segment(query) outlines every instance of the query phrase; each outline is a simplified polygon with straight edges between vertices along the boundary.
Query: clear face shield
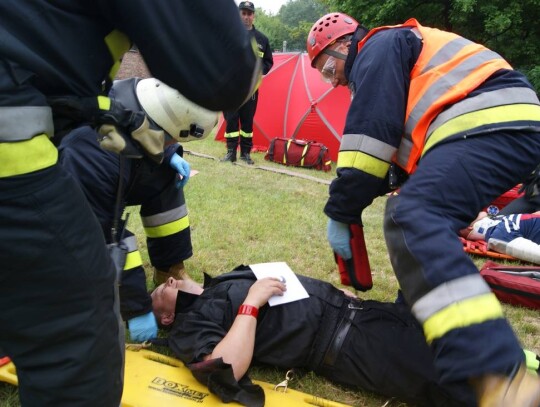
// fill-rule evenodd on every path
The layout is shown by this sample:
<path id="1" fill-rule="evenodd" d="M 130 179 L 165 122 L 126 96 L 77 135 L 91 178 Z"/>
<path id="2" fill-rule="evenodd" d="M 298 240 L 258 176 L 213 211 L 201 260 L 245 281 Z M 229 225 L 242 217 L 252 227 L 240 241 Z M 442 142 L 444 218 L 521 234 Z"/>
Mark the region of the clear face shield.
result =
<path id="1" fill-rule="evenodd" d="M 332 83 L 335 77 L 336 69 L 336 59 L 332 56 L 330 56 L 325 63 L 320 71 L 322 80 L 327 83 Z"/>

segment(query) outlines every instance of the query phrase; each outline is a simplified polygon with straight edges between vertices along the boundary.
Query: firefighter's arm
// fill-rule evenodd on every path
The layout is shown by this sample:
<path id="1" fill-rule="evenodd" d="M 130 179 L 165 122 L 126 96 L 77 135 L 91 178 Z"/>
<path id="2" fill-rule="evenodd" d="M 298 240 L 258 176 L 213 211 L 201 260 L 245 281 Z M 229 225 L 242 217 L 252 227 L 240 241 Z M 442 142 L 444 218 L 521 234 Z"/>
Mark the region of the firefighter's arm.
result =
<path id="1" fill-rule="evenodd" d="M 197 104 L 213 111 L 235 110 L 243 104 L 253 93 L 261 75 L 261 61 L 257 56 L 250 40 L 250 36 L 240 20 L 237 7 L 234 2 L 227 0 L 173 2 L 162 0 L 149 2 L 145 0 L 98 0 L 101 6 L 110 10 L 119 29 L 126 33 L 138 47 L 152 75 L 161 80 Z"/>
<path id="2" fill-rule="evenodd" d="M 210 356 L 209 354 L 205 359 L 209 359 L 222 358 L 224 362 L 232 365 L 235 379 L 240 380 L 248 370 L 253 356 L 254 351 L 258 309 L 267 303 L 270 298 L 275 295 L 282 295 L 286 289 L 285 283 L 280 282 L 277 278 L 265 278 L 255 282 L 251 287 L 230 329 L 226 335 L 217 345 Z"/>

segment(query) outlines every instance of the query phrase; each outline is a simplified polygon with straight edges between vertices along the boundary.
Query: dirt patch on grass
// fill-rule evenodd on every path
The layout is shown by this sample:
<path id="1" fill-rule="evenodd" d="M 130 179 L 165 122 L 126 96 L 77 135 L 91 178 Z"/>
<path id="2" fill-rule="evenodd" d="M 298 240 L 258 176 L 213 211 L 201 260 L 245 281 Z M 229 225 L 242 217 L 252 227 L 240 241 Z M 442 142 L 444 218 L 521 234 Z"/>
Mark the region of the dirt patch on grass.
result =
<path id="1" fill-rule="evenodd" d="M 128 51 L 123 57 L 121 65 L 115 79 L 125 79 L 133 77 L 148 78 L 152 76 L 142 57 L 138 51 Z"/>

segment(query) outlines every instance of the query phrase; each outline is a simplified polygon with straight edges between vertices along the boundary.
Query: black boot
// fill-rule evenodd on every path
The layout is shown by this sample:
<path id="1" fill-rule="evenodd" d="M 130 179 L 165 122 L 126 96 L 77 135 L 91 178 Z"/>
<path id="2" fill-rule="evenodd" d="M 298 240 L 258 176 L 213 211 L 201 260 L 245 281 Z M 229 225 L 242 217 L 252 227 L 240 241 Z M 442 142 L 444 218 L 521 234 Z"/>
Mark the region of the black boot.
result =
<path id="1" fill-rule="evenodd" d="M 227 150 L 227 154 L 219 161 L 224 162 L 230 161 L 231 162 L 235 162 L 237 159 L 236 149 L 228 148 Z"/>
<path id="2" fill-rule="evenodd" d="M 246 161 L 245 162 L 249 165 L 253 165 L 254 163 L 250 156 L 250 152 L 251 148 L 247 149 L 245 148 L 241 148 L 240 160 Z"/>

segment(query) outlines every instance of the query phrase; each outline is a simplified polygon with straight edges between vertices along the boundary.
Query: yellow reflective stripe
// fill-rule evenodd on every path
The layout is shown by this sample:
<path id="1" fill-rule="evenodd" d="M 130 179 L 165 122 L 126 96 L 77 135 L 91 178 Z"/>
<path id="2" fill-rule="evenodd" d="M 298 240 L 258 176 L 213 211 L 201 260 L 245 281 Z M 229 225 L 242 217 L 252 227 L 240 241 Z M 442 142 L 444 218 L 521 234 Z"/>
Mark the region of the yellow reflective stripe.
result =
<path id="1" fill-rule="evenodd" d="M 358 151 L 343 151 L 338 153 L 337 168 L 355 168 L 382 179 L 384 179 L 389 168 L 390 164 L 387 162 Z"/>
<path id="2" fill-rule="evenodd" d="M 515 104 L 511 105 L 504 105 L 473 112 L 459 116 L 449 121 L 434 131 L 427 141 L 422 154 L 425 154 L 429 149 L 442 140 L 450 136 L 487 124 L 497 124 L 516 121 L 540 121 L 540 106 L 529 104 Z"/>
<path id="3" fill-rule="evenodd" d="M 147 237 L 153 238 L 157 238 L 169 236 L 179 232 L 189 227 L 189 220 L 188 216 L 186 216 L 177 220 L 163 225 L 152 227 L 144 227 L 145 232 Z"/>
<path id="4" fill-rule="evenodd" d="M 240 136 L 247 138 L 252 138 L 253 136 L 253 132 L 249 132 L 249 133 L 242 130 L 240 132 Z"/>
<path id="5" fill-rule="evenodd" d="M 0 143 L 0 177 L 9 177 L 28 173 L 44 169 L 53 165 L 58 161 L 58 150 L 44 133 L 29 140 L 14 142 Z"/>
<path id="6" fill-rule="evenodd" d="M 137 250 L 134 251 L 127 254 L 125 263 L 124 268 L 124 270 L 127 270 L 132 269 L 136 267 L 142 266 L 142 258 L 140 252 Z"/>
<path id="7" fill-rule="evenodd" d="M 488 293 L 483 295 L 474 297 L 458 302 L 454 303 L 431 316 L 427 319 L 423 325 L 424 332 L 427 342 L 430 343 L 434 340 L 440 338 L 453 329 L 462 328 L 503 317 L 503 311 L 499 302 L 493 293 Z"/>
<path id="8" fill-rule="evenodd" d="M 107 111 L 110 110 L 111 104 L 111 99 L 105 96 L 99 96 L 97 97 L 98 105 L 99 109 Z"/>
<path id="9" fill-rule="evenodd" d="M 225 133 L 224 137 L 227 138 L 233 138 L 238 137 L 240 136 L 240 132 L 238 131 L 235 132 Z"/>
<path id="10" fill-rule="evenodd" d="M 265 57 L 264 56 L 264 52 L 260 51 L 258 51 L 258 56 L 261 58 Z"/>
<path id="11" fill-rule="evenodd" d="M 124 53 L 128 51 L 131 46 L 131 41 L 122 31 L 114 30 L 106 36 L 104 40 L 108 48 L 113 60 L 113 65 L 110 70 L 109 75 L 110 79 L 114 80 L 119 69 L 121 64 L 121 59 Z"/>
<path id="12" fill-rule="evenodd" d="M 302 152 L 302 156 L 300 157 L 304 157 L 301 160 L 301 161 L 300 165 L 303 166 L 304 164 L 305 157 L 309 146 L 310 145 L 306 144 Z"/>

